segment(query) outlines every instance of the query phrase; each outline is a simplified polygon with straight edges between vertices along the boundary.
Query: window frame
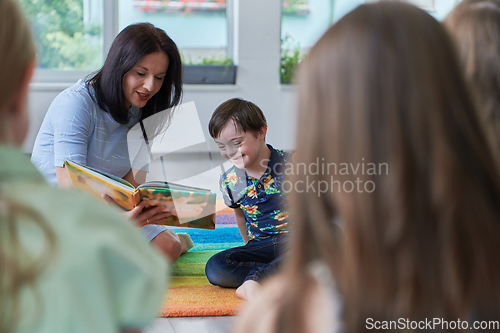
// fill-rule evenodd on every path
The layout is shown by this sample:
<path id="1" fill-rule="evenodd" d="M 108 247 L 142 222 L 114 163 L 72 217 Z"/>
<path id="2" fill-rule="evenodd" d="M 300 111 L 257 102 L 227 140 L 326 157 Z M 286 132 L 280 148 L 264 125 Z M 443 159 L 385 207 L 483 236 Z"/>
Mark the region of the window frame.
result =
<path id="1" fill-rule="evenodd" d="M 32 85 L 43 87 L 50 87 L 68 86 L 74 83 L 80 79 L 84 79 L 94 71 L 82 70 L 70 70 L 46 69 L 41 69 L 37 67 L 35 70 L 32 82 Z M 119 0 L 103 0 L 103 26 L 103 46 L 102 50 L 103 54 L 103 59 L 105 59 L 113 41 L 119 32 Z M 235 65 L 237 61 L 235 56 L 237 52 L 235 39 L 237 38 L 237 33 L 235 19 L 237 16 L 237 0 L 226 0 L 226 15 L 228 32 L 227 51 L 227 56 L 232 59 Z"/>

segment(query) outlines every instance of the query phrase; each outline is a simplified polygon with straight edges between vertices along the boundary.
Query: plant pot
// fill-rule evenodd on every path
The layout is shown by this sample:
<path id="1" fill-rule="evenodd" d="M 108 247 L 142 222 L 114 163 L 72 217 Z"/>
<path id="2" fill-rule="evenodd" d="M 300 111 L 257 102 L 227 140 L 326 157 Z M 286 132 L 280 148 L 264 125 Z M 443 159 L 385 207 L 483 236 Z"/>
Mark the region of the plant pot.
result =
<path id="1" fill-rule="evenodd" d="M 236 65 L 183 65 L 183 84 L 235 84 L 236 80 Z"/>

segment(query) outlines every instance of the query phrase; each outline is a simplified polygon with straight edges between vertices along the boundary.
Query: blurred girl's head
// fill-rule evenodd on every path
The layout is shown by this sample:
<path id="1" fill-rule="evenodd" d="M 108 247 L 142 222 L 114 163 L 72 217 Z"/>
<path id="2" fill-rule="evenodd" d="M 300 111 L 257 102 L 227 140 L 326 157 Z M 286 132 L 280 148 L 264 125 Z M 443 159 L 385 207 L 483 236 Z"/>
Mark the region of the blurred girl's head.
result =
<path id="1" fill-rule="evenodd" d="M 132 104 L 142 108 L 142 119 L 179 104 L 181 99 L 182 89 L 182 67 L 180 54 L 176 45 L 165 32 L 149 23 L 140 23 L 130 25 L 123 29 L 114 40 L 102 69 L 93 77 L 89 80 L 96 91 L 97 102 L 102 109 L 110 112 L 114 119 L 121 124 L 127 123 L 129 119 L 127 108 Z M 130 76 L 137 74 L 136 66 L 140 66 L 145 75 L 143 62 L 147 62 L 148 73 L 153 75 L 156 84 L 160 78 L 162 83 L 156 93 L 149 96 L 145 94 L 139 95 L 139 100 L 143 99 L 146 103 L 132 103 L 137 86 L 129 83 Z M 160 68 L 150 68 L 152 64 L 157 64 L 157 59 L 148 62 L 150 57 L 162 57 Z M 142 92 L 146 90 L 138 89 Z"/>
<path id="2" fill-rule="evenodd" d="M 0 100 L 0 142 L 19 145 L 23 142 L 27 131 L 28 122 L 25 108 L 29 82 L 33 71 L 36 53 L 31 34 L 31 29 L 29 24 L 24 17 L 22 13 L 13 1 L 0 1 L 0 90 L 3 96 Z"/>
<path id="3" fill-rule="evenodd" d="M 344 298 L 344 319 L 348 330 L 363 330 L 366 318 L 389 320 L 405 317 L 467 315 L 474 305 L 490 299 L 488 292 L 494 286 L 497 297 L 499 282 L 498 254 L 500 185 L 471 104 L 451 41 L 439 22 L 418 8 L 400 2 L 382 2 L 358 7 L 329 29 L 312 49 L 300 71 L 299 111 L 296 162 L 308 165 L 321 161 L 326 166 L 319 175 L 298 173 L 294 179 L 297 185 L 314 182 L 329 185 L 327 193 L 310 193 L 302 188 L 292 194 L 295 224 L 288 276 L 292 276 L 291 292 L 284 301 L 285 315 L 293 324 L 286 329 L 294 330 L 301 310 L 290 298 L 300 299 L 308 283 L 304 267 L 316 259 L 324 260 L 332 269 Z M 345 236 L 339 235 L 336 220 L 342 221 Z"/>
<path id="4" fill-rule="evenodd" d="M 6 198 L 0 189 L 0 234 L 1 238 L 0 251 L 0 332 L 9 332 L 16 331 L 16 326 L 21 317 L 25 319 L 30 317 L 34 313 L 22 313 L 20 306 L 21 295 L 28 295 L 31 290 L 36 295 L 36 283 L 41 272 L 45 268 L 53 253 L 55 241 L 54 234 L 43 218 L 35 211 L 18 202 Z M 0 0 L 0 90 L 2 94 L 0 101 L 0 144 L 19 145 L 23 142 L 27 130 L 28 118 L 25 107 L 29 84 L 35 65 L 35 49 L 30 30 L 30 26 L 14 0 Z M 31 228 L 32 235 L 38 235 L 37 244 L 41 245 L 38 252 L 33 255 L 32 251 L 28 250 L 26 240 L 21 241 L 19 234 L 21 220 L 23 227 Z M 37 298 L 34 306 L 36 315 L 41 312 Z M 6 176 L 0 177 L 0 184 L 6 181 Z M 10 161 L 0 160 L 0 163 L 13 163 Z M 25 163 L 29 163 L 27 157 Z"/>
<path id="5" fill-rule="evenodd" d="M 464 0 L 457 5 L 445 19 L 445 25 L 453 37 L 459 52 L 461 62 L 465 72 L 466 78 L 477 106 L 478 115 L 483 126 L 490 146 L 500 169 L 500 37 L 500 0 Z"/>

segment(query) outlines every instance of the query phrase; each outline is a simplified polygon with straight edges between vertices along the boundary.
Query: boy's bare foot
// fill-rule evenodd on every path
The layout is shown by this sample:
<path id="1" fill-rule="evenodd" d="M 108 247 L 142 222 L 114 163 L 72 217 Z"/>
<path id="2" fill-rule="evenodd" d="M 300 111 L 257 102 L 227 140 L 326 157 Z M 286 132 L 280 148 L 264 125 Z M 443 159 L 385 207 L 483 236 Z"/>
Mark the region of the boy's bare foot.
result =
<path id="1" fill-rule="evenodd" d="M 189 234 L 185 233 L 177 233 L 178 238 L 179 237 L 181 244 L 181 253 L 183 254 L 185 253 L 194 246 L 194 244 Z"/>
<path id="2" fill-rule="evenodd" d="M 236 294 L 238 298 L 245 300 L 251 300 L 256 293 L 260 288 L 261 287 L 259 283 L 255 281 L 251 280 L 246 280 L 241 286 L 236 289 Z"/>

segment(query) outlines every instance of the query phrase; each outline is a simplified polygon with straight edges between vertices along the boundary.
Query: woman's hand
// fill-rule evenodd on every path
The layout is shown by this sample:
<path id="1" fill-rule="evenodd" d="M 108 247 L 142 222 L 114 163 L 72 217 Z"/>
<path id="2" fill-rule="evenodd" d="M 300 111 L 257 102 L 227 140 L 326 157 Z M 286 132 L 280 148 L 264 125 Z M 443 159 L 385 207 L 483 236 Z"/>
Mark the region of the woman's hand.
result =
<path id="1" fill-rule="evenodd" d="M 154 224 L 159 222 L 172 215 L 166 206 L 162 205 L 149 207 L 145 210 L 146 201 L 143 200 L 135 207 L 131 210 L 123 213 L 126 217 L 134 221 L 137 227 L 141 227 L 147 224 Z M 109 196 L 103 193 L 102 197 L 105 201 L 111 204 L 116 205 L 115 201 Z"/>

